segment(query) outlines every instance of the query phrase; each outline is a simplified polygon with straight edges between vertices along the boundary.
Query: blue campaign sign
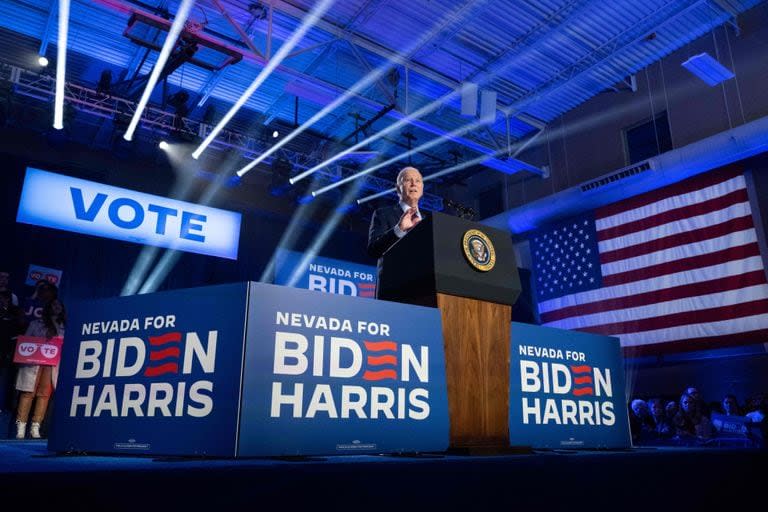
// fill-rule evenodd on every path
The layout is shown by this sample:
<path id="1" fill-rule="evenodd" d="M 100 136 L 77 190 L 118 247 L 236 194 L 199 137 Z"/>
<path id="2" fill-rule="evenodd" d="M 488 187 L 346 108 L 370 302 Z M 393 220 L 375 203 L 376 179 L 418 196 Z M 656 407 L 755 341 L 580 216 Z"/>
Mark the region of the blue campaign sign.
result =
<path id="1" fill-rule="evenodd" d="M 510 441 L 512 445 L 525 445 L 537 448 L 625 448 L 631 446 L 626 403 L 623 359 L 618 338 L 513 322 L 511 329 L 510 394 Z"/>
<path id="2" fill-rule="evenodd" d="M 278 249 L 275 268 L 275 284 L 284 285 L 335 294 L 365 297 L 375 297 L 376 267 L 318 256 L 305 257 L 303 253 L 282 249 Z"/>
<path id="3" fill-rule="evenodd" d="M 75 303 L 70 309 L 70 320 L 66 329 L 49 446 L 51 450 L 105 453 L 234 456 L 241 381 L 241 366 L 244 349 L 247 282 Z"/>
<path id="4" fill-rule="evenodd" d="M 440 314 L 437 309 L 334 295 L 325 296 L 304 290 L 265 284 L 251 283 L 239 451 L 239 456 L 265 456 L 444 451 L 448 445 L 449 428 L 445 368 Z"/>
<path id="5" fill-rule="evenodd" d="M 126 241 L 233 259 L 237 259 L 241 219 L 239 213 L 219 209 L 120 188 L 48 172 L 28 167 L 17 215 L 18 222 Z"/>

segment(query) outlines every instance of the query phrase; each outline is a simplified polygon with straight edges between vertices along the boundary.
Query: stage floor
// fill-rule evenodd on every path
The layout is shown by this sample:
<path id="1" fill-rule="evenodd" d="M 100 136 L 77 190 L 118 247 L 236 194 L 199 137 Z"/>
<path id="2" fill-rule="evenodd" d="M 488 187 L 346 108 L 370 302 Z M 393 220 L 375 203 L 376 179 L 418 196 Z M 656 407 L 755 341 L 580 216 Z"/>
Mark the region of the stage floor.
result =
<path id="1" fill-rule="evenodd" d="M 301 459 L 210 459 L 81 455 L 60 455 L 47 451 L 47 441 L 5 440 L 0 441 L 0 496 L 27 503 L 22 510 L 36 509 L 32 496 L 47 496 L 38 509 L 71 505 L 78 510 L 220 510 L 232 507 L 295 509 L 317 508 L 339 510 L 430 510 L 433 506 L 448 509 L 491 510 L 500 507 L 535 507 L 539 510 L 681 510 L 690 510 L 693 506 L 731 505 L 762 499 L 768 458 L 766 450 L 744 449 L 641 448 L 624 451 L 537 451 L 525 455 L 475 456 L 428 454 L 420 456 L 369 455 L 320 457 Z"/>

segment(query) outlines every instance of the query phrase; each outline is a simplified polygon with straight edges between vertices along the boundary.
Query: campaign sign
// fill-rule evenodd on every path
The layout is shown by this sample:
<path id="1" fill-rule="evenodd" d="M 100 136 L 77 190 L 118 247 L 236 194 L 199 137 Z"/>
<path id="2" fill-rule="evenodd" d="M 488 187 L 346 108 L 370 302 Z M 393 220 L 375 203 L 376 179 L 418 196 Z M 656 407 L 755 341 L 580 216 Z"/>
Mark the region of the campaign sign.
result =
<path id="1" fill-rule="evenodd" d="M 43 279 L 57 286 L 61 286 L 60 284 L 63 272 L 62 270 L 55 269 L 32 264 L 30 264 L 28 270 L 25 282 L 26 285 L 31 286 L 35 286 L 37 282 Z"/>
<path id="2" fill-rule="evenodd" d="M 536 448 L 625 448 L 631 446 L 626 403 L 623 359 L 618 338 L 513 322 L 511 329 L 510 394 L 510 441 L 512 445 L 524 445 Z"/>
<path id="3" fill-rule="evenodd" d="M 742 416 L 730 416 L 718 413 L 712 413 L 710 418 L 715 431 L 722 436 L 732 436 L 736 437 L 741 436 L 748 436 L 751 423 L 750 417 Z"/>
<path id="4" fill-rule="evenodd" d="M 51 338 L 24 336 L 18 336 L 15 350 L 13 358 L 13 362 L 19 364 L 29 364 L 51 366 L 55 366 L 59 364 L 61 356 L 61 350 L 63 341 L 62 337 L 55 337 Z"/>
<path id="5" fill-rule="evenodd" d="M 17 216 L 19 222 L 126 241 L 233 259 L 237 259 L 241 217 L 238 213 L 116 187 L 48 172 L 32 168 L 27 169 Z"/>
<path id="6" fill-rule="evenodd" d="M 449 426 L 441 318 L 437 309 L 335 295 L 324 296 L 304 290 L 252 282 L 251 287 L 238 454 L 242 456 L 270 456 L 443 451 L 448 447 Z"/>
<path id="7" fill-rule="evenodd" d="M 81 302 L 71 305 L 60 370 L 49 449 L 56 451 L 82 451 L 100 453 L 235 456 L 247 297 L 247 283 L 230 284 Z"/>
<path id="8" fill-rule="evenodd" d="M 275 276 L 274 283 L 277 284 L 341 295 L 347 295 L 371 298 L 375 296 L 376 276 L 376 271 L 375 267 L 329 258 L 317 256 L 305 257 L 305 253 L 279 249 L 276 257 Z"/>

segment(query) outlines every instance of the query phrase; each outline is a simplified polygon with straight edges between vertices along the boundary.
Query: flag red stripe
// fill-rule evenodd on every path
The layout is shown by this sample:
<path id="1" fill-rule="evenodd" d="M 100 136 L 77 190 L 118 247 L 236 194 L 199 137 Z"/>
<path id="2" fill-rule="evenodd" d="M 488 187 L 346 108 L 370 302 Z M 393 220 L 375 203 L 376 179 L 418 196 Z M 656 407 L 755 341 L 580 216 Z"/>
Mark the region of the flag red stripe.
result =
<path id="1" fill-rule="evenodd" d="M 698 175 L 678 183 L 642 194 L 629 199 L 599 208 L 595 211 L 596 218 L 603 218 L 639 208 L 668 198 L 687 193 L 718 184 L 743 174 L 743 167 L 738 164 L 732 164 L 713 171 Z"/>
<path id="2" fill-rule="evenodd" d="M 715 212 L 737 204 L 744 203 L 749 201 L 747 189 L 739 189 L 722 196 L 698 203 L 662 212 L 658 214 L 638 219 L 634 221 L 603 229 L 597 232 L 598 241 L 604 241 L 628 234 L 667 224 L 676 221 Z"/>
<path id="3" fill-rule="evenodd" d="M 611 335 L 642 332 L 704 322 L 715 322 L 768 313 L 768 298 L 758 300 L 714 308 L 689 311 L 661 316 L 586 327 L 582 330 L 593 333 Z"/>
<path id="4" fill-rule="evenodd" d="M 591 384 L 593 381 L 591 376 L 584 376 L 582 377 L 577 377 L 573 379 L 574 384 L 578 385 L 587 384 Z"/>
<path id="5" fill-rule="evenodd" d="M 739 289 L 760 284 L 766 283 L 765 273 L 763 269 L 732 276 L 663 289 L 645 293 L 572 306 L 540 314 L 542 324 L 575 316 L 579 316 L 635 307 L 713 293 Z"/>
<path id="6" fill-rule="evenodd" d="M 662 343 L 646 345 L 630 346 L 623 347 L 623 352 L 625 357 L 634 357 L 648 355 L 657 355 L 689 351 L 705 350 L 709 349 L 763 343 L 768 339 L 768 329 L 762 329 L 760 330 L 729 334 L 718 336 L 671 341 Z"/>
<path id="7" fill-rule="evenodd" d="M 754 242 L 747 244 L 718 251 L 650 266 L 629 271 L 605 276 L 603 280 L 603 286 L 612 286 L 660 276 L 714 265 L 760 255 L 758 243 Z"/>
<path id="8" fill-rule="evenodd" d="M 571 371 L 574 373 L 582 373 L 591 372 L 592 368 L 591 366 L 587 365 L 580 365 L 578 366 L 571 366 Z"/>
<path id="9" fill-rule="evenodd" d="M 594 391 L 592 387 L 584 387 L 586 388 L 574 389 L 573 391 L 573 395 L 578 396 L 589 395 L 593 395 Z"/>
<path id="10" fill-rule="evenodd" d="M 728 220 L 722 223 L 694 230 L 678 233 L 639 244 L 601 253 L 600 258 L 601 265 L 670 248 L 715 238 L 754 227 L 752 216 L 748 215 L 743 217 Z"/>

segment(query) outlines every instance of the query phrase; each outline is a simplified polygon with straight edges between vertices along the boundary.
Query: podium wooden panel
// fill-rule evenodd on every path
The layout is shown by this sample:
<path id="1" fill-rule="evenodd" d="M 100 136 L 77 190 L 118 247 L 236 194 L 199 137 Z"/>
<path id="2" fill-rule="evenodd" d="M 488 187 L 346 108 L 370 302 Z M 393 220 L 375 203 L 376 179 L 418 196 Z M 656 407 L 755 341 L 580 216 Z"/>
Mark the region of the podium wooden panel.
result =
<path id="1" fill-rule="evenodd" d="M 451 295 L 437 293 L 437 303 L 442 315 L 449 407 L 451 448 L 497 448 L 509 446 L 509 383 L 511 306 Z"/>
<path id="2" fill-rule="evenodd" d="M 509 444 L 509 394 L 511 309 L 521 290 L 511 239 L 507 233 L 466 220 L 437 213 L 433 213 L 387 251 L 379 261 L 379 276 L 376 298 L 440 308 L 442 318 L 450 424 L 450 447 L 453 452 L 476 453 L 520 453 L 525 447 L 511 448 Z M 464 236 L 470 230 L 480 230 L 490 239 L 495 250 L 496 264 L 487 271 L 479 271 L 469 263 L 463 249 Z"/>

